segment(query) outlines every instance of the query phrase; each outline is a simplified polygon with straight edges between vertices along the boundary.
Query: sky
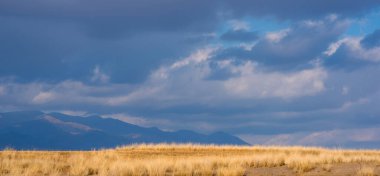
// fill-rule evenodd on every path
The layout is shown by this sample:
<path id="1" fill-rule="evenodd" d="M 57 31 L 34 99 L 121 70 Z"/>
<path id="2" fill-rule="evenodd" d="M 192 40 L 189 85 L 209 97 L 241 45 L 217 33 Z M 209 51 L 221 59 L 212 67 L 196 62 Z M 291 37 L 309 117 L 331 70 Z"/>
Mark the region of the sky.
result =
<path id="1" fill-rule="evenodd" d="M 47 112 L 59 112 L 75 115 L 98 115 L 117 118 L 127 122 L 147 127 L 154 126 L 167 130 L 189 129 L 204 133 L 223 131 L 238 136 L 252 144 L 273 145 L 307 145 L 337 147 L 367 147 L 380 148 L 380 48 L 380 0 L 320 0 L 316 1 L 294 0 L 191 0 L 107 0 L 1 0 L 0 8 L 0 111 L 40 110 Z"/>

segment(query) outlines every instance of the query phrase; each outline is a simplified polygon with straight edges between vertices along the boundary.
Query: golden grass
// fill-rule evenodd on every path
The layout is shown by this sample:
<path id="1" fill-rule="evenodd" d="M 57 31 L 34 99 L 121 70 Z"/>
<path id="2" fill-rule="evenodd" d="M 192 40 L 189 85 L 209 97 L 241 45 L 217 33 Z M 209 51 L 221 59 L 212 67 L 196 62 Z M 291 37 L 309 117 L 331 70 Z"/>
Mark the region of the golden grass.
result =
<path id="1" fill-rule="evenodd" d="M 333 165 L 330 163 L 328 164 L 324 164 L 321 166 L 324 171 L 330 172 L 332 169 Z"/>
<path id="2" fill-rule="evenodd" d="M 374 176 L 375 174 L 375 168 L 372 166 L 364 166 L 360 168 L 357 173 L 358 176 Z"/>
<path id="3" fill-rule="evenodd" d="M 327 170 L 331 170 L 331 165 L 338 163 L 380 163 L 380 151 L 372 150 L 350 150 L 330 149 L 310 147 L 288 147 L 266 146 L 255 146 L 251 147 L 233 146 L 197 145 L 189 144 L 159 144 L 155 145 L 143 144 L 141 145 L 133 145 L 112 149 L 92 151 L 25 151 L 5 150 L 0 152 L 0 175 L 65 175 L 80 176 L 84 175 L 137 176 L 150 175 L 154 176 L 175 175 L 227 175 L 225 176 L 243 175 L 248 168 L 259 167 L 265 167 L 286 166 L 299 173 L 308 172 L 316 167 L 325 165 Z M 357 174 L 365 175 L 370 172 L 369 169 L 362 168 Z"/>

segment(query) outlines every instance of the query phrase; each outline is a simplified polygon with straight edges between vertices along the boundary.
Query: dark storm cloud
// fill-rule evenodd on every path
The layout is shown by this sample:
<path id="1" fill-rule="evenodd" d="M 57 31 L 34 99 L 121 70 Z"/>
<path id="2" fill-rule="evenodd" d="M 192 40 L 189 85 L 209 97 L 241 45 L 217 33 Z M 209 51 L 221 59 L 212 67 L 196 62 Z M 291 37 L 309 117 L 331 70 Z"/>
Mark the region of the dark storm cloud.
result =
<path id="1" fill-rule="evenodd" d="M 314 96 L 306 96 L 294 99 L 265 98 L 265 99 L 232 99 L 217 101 L 213 101 L 212 105 L 206 104 L 188 99 L 188 103 L 184 105 L 165 106 L 158 108 L 143 108 L 137 111 L 132 108 L 127 111 L 137 116 L 171 119 L 171 120 L 180 119 L 189 123 L 204 122 L 214 125 L 234 133 L 249 133 L 259 135 L 306 132 L 320 131 L 336 129 L 365 128 L 378 126 L 380 122 L 376 118 L 377 111 L 375 107 L 377 102 L 380 97 L 378 92 L 380 85 L 372 75 L 377 75 L 379 72 L 378 67 L 364 67 L 364 68 L 348 73 L 344 71 L 330 72 L 328 80 L 325 81 L 326 90 Z M 194 85 L 189 87 L 195 89 Z M 220 98 L 226 95 L 219 95 Z M 172 90 L 174 95 L 176 90 Z"/>
<path id="2" fill-rule="evenodd" d="M 351 70 L 358 69 L 365 66 L 371 66 L 378 65 L 380 60 L 380 31 L 379 29 L 361 38 L 353 38 L 347 37 L 335 42 L 336 48 L 334 52 L 328 54 L 329 56 L 324 59 L 324 64 L 328 67 L 335 69 L 340 69 Z"/>
<path id="3" fill-rule="evenodd" d="M 209 66 L 211 68 L 210 73 L 207 77 L 206 79 L 211 80 L 226 80 L 233 77 L 239 76 L 238 74 L 234 73 L 233 73 L 227 68 L 221 67 L 220 65 L 221 63 L 217 60 L 215 61 L 210 61 Z M 236 65 L 240 65 L 244 64 L 244 61 L 240 60 L 230 60 L 230 62 L 234 62 L 232 63 Z"/>
<path id="4" fill-rule="evenodd" d="M 161 29 L 178 29 L 183 28 L 195 23 L 206 20 L 210 17 L 215 16 L 218 11 L 227 13 L 232 12 L 241 15 L 267 15 L 285 19 L 294 19 L 320 17 L 334 13 L 342 15 L 354 16 L 368 11 L 379 6 L 380 2 L 376 0 L 348 1 L 342 0 L 330 1 L 326 0 L 316 1 L 290 0 L 283 1 L 269 0 L 265 1 L 257 0 L 238 0 L 206 1 L 196 0 L 192 1 L 178 0 L 161 0 L 157 1 L 143 0 L 114 0 L 108 1 L 96 0 L 92 1 L 88 0 L 75 1 L 75 0 L 60 1 L 36 0 L 32 2 L 27 0 L 11 1 L 1 1 L 0 11 L 2 16 L 21 16 L 31 18 L 44 18 L 56 20 L 58 19 L 78 21 L 85 21 L 99 23 L 110 24 L 122 22 L 117 30 L 124 25 L 129 28 L 154 30 Z M 202 28 L 206 25 L 201 26 L 193 26 Z"/>
<path id="5" fill-rule="evenodd" d="M 365 0 L 359 1 L 349 0 L 351 1 L 343 0 L 336 0 L 332 1 L 328 0 L 311 1 L 299 0 L 288 0 L 284 1 L 270 0 L 237 0 L 233 1 L 226 1 L 227 5 L 233 14 L 243 16 L 247 15 L 258 16 L 273 16 L 279 19 L 313 19 L 323 17 L 328 14 L 338 14 L 343 16 L 354 17 L 358 15 L 362 15 L 375 8 L 380 6 L 380 2 L 377 0 Z"/>
<path id="6" fill-rule="evenodd" d="M 148 31 L 209 31 L 213 29 L 218 22 L 217 18 L 223 14 L 228 16 L 229 12 L 234 12 L 231 14 L 253 16 L 274 16 L 285 19 L 307 19 L 315 17 L 323 17 L 332 13 L 344 16 L 353 16 L 377 7 L 380 3 L 376 0 L 352 1 L 313 1 L 291 0 L 278 2 L 273 0 L 267 1 L 248 1 L 244 0 L 232 1 L 225 0 L 223 1 L 202 1 L 198 0 L 192 1 L 178 0 L 180 1 L 168 0 L 153 1 L 147 0 L 129 0 L 125 1 L 119 0 L 113 0 L 105 2 L 101 0 L 92 1 L 88 0 L 77 1 L 73 0 L 61 1 L 38 0 L 34 1 L 23 0 L 15 1 L 8 0 L 0 2 L 0 15 L 4 17 L 12 17 L 32 19 L 41 19 L 62 22 L 73 22 L 81 24 L 88 34 L 95 37 L 104 38 L 116 38 L 120 37 L 124 34 L 138 33 Z M 231 18 L 237 17 L 232 15 Z"/>
<path id="7" fill-rule="evenodd" d="M 250 42 L 254 41 L 258 39 L 258 35 L 257 32 L 254 32 L 242 30 L 230 30 L 223 34 L 222 34 L 220 38 L 223 40 L 228 41 L 235 41 L 246 42 Z"/>
<path id="8" fill-rule="evenodd" d="M 338 39 L 341 34 L 345 31 L 348 26 L 348 23 L 344 21 L 334 20 L 327 18 L 323 20 L 311 21 L 306 21 L 300 22 L 292 26 L 291 28 L 282 30 L 272 33 L 272 37 L 268 36 L 261 39 L 257 43 L 251 50 L 249 50 L 239 47 L 233 47 L 227 48 L 216 56 L 216 58 L 223 59 L 230 58 L 252 60 L 269 68 L 288 70 L 296 70 L 311 66 L 311 61 L 316 59 L 327 49 L 330 44 Z"/>
<path id="9" fill-rule="evenodd" d="M 238 18 L 243 14 L 257 16 L 275 16 L 288 19 L 297 19 L 301 16 L 306 18 L 334 13 L 351 16 L 377 6 L 377 1 L 364 1 L 359 3 L 354 1 L 346 2 L 340 1 L 328 2 L 283 1 L 279 2 L 265 1 L 181 1 L 168 0 L 154 1 L 145 0 L 141 1 L 133 0 L 124 1 L 120 0 L 103 1 L 99 0 L 92 1 L 88 0 L 74 1 L 76 0 L 58 1 L 41 0 L 31 1 L 26 0 L 14 1 L 6 0 L 0 2 L 0 18 L 2 26 L 0 36 L 2 40 L 0 47 L 1 67 L 0 76 L 14 76 L 24 81 L 46 80 L 51 81 L 59 81 L 67 79 L 88 80 L 91 76 L 93 69 L 98 65 L 103 72 L 109 76 L 111 82 L 121 82 L 137 83 L 143 81 L 151 71 L 161 64 L 187 54 L 192 49 L 207 43 L 209 39 L 204 34 L 214 32 L 225 19 Z M 269 44 L 263 43 L 256 48 L 263 48 L 256 55 L 260 58 L 271 54 L 271 58 L 261 61 L 269 64 L 273 62 L 272 57 L 279 57 L 285 59 L 274 59 L 283 63 L 287 59 L 295 56 L 288 47 L 290 53 L 266 51 Z M 229 32 L 221 37 L 226 40 L 252 40 L 256 38 L 254 32 Z M 304 49 L 296 58 L 313 56 L 318 49 L 309 52 L 307 43 Z M 280 45 L 295 45 L 290 41 Z M 322 39 L 326 36 L 316 36 Z M 325 3 L 332 4 L 325 7 Z"/>
<path id="10" fill-rule="evenodd" d="M 111 82 L 121 82 L 137 83 L 143 81 L 150 72 L 166 60 L 171 60 L 186 54 L 193 48 L 207 41 L 203 34 L 212 30 L 217 22 L 215 11 L 211 9 L 211 3 L 203 3 L 199 1 L 125 1 L 114 0 L 106 2 L 100 1 L 54 1 L 42 0 L 32 1 L 0 1 L 0 19 L 2 26 L 0 30 L 0 37 L 2 41 L 0 45 L 1 68 L 0 75 L 16 77 L 20 80 L 25 81 L 41 80 L 54 82 L 69 79 L 87 81 L 91 78 L 94 67 L 99 66 L 100 70 L 109 76 Z M 195 8 L 198 13 L 193 13 Z"/>
<path id="11" fill-rule="evenodd" d="M 85 68 L 80 72 L 70 76 L 70 70 L 73 69 L 70 65 L 71 60 L 67 59 L 70 53 L 79 52 L 79 48 L 83 47 L 83 39 L 78 31 L 69 24 L 46 23 L 46 22 L 38 20 L 28 20 L 8 18 L 1 17 L 0 22 L 2 26 L 0 29 L 0 37 L 2 41 L 0 44 L 0 76 L 15 76 L 22 80 L 27 81 L 38 79 L 45 79 L 60 80 L 64 78 L 75 76 L 79 76 L 84 74 Z"/>
<path id="12" fill-rule="evenodd" d="M 362 45 L 366 48 L 371 48 L 380 46 L 380 29 L 378 29 L 373 32 L 374 33 L 369 34 L 362 39 L 360 43 Z"/>
<path id="13" fill-rule="evenodd" d="M 1 17 L 0 21 L 3 26 L 0 29 L 0 37 L 2 41 L 0 45 L 0 63 L 1 67 L 0 72 L 0 76 L 14 76 L 23 81 L 45 80 L 50 81 L 59 81 L 67 79 L 73 79 L 85 81 L 91 77 L 92 71 L 98 64 L 101 70 L 110 76 L 112 82 L 126 82 L 135 83 L 143 81 L 150 71 L 155 68 L 166 60 L 173 59 L 189 52 L 194 46 L 203 44 L 202 37 L 188 41 L 185 34 L 181 32 L 147 32 L 143 34 L 139 33 L 127 38 L 121 38 L 117 40 L 101 40 L 89 38 L 88 36 L 84 35 L 78 24 L 66 22 L 62 23 L 40 20 L 9 18 Z M 176 46 L 175 50 L 172 49 Z"/>
<path id="14" fill-rule="evenodd" d="M 77 1 L 73 0 L 63 1 L 35 0 L 37 1 L 20 0 L 22 1 L 1 1 L 0 16 L 27 18 L 43 19 L 55 21 L 69 21 L 84 24 L 91 35 L 99 37 L 119 37 L 123 33 L 130 33 L 146 31 L 167 31 L 186 30 L 187 28 L 192 31 L 195 30 L 204 30 L 213 26 L 215 15 L 215 1 L 209 1 L 205 3 L 202 1 L 188 1 L 182 0 L 178 1 L 168 0 L 153 1 L 147 0 L 112 0 L 107 2 L 100 0 L 91 1 L 87 0 Z M 195 11 L 198 13 L 193 13 Z"/>
<path id="15" fill-rule="evenodd" d="M 350 47 L 346 45 L 341 45 L 333 55 L 324 59 L 324 65 L 329 68 L 334 69 L 341 69 L 345 70 L 350 71 L 360 68 L 364 66 L 369 66 L 373 64 L 370 61 L 359 58 L 351 53 L 351 49 Z"/>

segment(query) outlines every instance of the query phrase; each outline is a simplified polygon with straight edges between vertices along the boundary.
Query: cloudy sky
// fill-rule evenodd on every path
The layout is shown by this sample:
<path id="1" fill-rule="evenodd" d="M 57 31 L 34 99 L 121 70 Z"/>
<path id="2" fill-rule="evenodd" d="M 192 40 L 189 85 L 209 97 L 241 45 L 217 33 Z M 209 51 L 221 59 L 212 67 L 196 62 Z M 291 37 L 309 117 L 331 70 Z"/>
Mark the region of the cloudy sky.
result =
<path id="1" fill-rule="evenodd" d="M 224 131 L 238 136 L 253 144 L 316 145 L 336 147 L 380 147 L 380 38 L 380 0 L 320 0 L 316 1 L 294 0 L 207 0 L 107 0 L 1 0 L 0 8 L 0 111 L 36 110 L 61 112 L 78 115 L 98 114 L 107 117 L 112 117 L 143 126 L 155 126 L 166 130 L 189 129 L 205 133 Z"/>

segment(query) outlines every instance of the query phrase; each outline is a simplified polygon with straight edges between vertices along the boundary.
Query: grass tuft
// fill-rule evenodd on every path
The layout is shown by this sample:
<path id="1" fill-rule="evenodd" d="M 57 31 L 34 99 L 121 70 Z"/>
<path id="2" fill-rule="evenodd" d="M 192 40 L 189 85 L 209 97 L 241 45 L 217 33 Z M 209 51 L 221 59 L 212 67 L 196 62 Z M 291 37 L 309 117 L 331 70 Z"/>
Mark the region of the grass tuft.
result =
<path id="1" fill-rule="evenodd" d="M 360 168 L 357 173 L 358 176 L 375 176 L 375 168 L 372 166 L 364 166 Z"/>

